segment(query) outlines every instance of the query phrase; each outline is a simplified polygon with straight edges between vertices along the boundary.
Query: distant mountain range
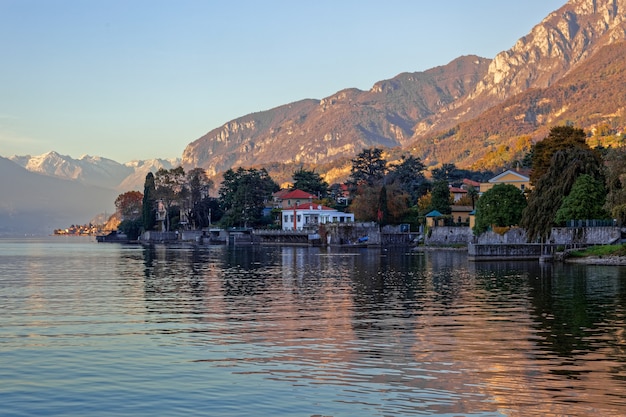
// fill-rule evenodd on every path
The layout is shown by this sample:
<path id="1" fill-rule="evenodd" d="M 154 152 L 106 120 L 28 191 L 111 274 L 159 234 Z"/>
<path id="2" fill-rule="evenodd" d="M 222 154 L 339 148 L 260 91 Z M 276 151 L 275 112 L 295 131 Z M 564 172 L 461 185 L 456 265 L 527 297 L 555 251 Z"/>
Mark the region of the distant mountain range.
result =
<path id="1" fill-rule="evenodd" d="M 0 176 L 5 179 L 0 184 L 0 234 L 32 233 L 36 234 L 52 232 L 56 228 L 62 228 L 75 224 L 86 224 L 95 216 L 104 212 L 113 213 L 115 199 L 122 192 L 134 190 L 142 191 L 146 175 L 150 171 L 154 172 L 160 168 L 170 169 L 180 165 L 180 159 L 158 159 L 146 161 L 133 161 L 125 164 L 121 164 L 105 158 L 86 156 L 76 159 L 53 152 L 37 156 L 13 156 L 9 158 L 0 158 Z"/>
<path id="2" fill-rule="evenodd" d="M 181 159 L 156 159 L 141 161 L 137 160 L 122 164 L 109 159 L 86 155 L 77 159 L 52 151 L 45 154 L 36 156 L 10 156 L 9 159 L 31 172 L 62 179 L 76 181 L 85 185 L 109 188 L 122 192 L 134 190 L 142 191 L 147 173 L 156 171 L 161 168 L 170 169 L 181 165 Z"/>
<path id="3" fill-rule="evenodd" d="M 76 159 L 53 152 L 38 156 L 18 156 L 0 159 L 0 167 L 17 180 L 0 182 L 0 232 L 21 217 L 28 226 L 26 212 L 38 213 L 44 219 L 54 209 L 70 215 L 78 206 L 91 211 L 84 203 L 92 199 L 92 190 L 99 195 L 111 194 L 98 212 L 110 209 L 117 194 L 131 190 L 142 190 L 145 175 L 162 167 L 169 169 L 181 164 L 186 170 L 200 166 L 218 181 L 221 173 L 230 168 L 264 166 L 279 183 L 290 180 L 293 172 L 301 166 L 323 173 L 329 183 L 344 180 L 349 173 L 350 160 L 365 147 L 387 147 L 392 158 L 406 151 L 420 157 L 430 167 L 451 162 L 462 168 L 495 169 L 511 166 L 527 152 L 531 144 L 544 138 L 551 126 L 567 123 L 589 130 L 604 126 L 623 134 L 626 123 L 626 0 L 570 0 L 567 4 L 547 16 L 511 48 L 491 59 L 474 56 L 462 56 L 445 65 L 420 72 L 406 73 L 378 82 L 368 91 L 347 88 L 321 100 L 307 99 L 234 119 L 188 144 L 181 159 L 140 161 L 123 164 L 103 158 L 87 156 Z M 67 206 L 59 207 L 54 195 L 63 196 Z M 72 200 L 70 189 L 73 185 L 79 198 Z M 38 181 L 47 187 L 36 186 Z"/>

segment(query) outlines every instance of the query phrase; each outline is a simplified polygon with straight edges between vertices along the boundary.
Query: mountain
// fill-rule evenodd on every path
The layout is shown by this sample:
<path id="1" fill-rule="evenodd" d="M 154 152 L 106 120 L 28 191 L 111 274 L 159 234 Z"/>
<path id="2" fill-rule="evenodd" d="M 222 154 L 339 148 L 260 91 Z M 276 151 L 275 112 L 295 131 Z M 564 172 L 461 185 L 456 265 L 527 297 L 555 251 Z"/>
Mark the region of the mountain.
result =
<path id="1" fill-rule="evenodd" d="M 626 85 L 626 41 L 605 46 L 566 75 L 548 87 L 529 89 L 485 111 L 477 117 L 458 124 L 455 128 L 443 133 L 422 137 L 410 145 L 415 153 L 426 161 L 452 162 L 475 169 L 493 169 L 523 158 L 532 143 L 548 135 L 550 126 L 563 125 L 575 121 L 576 125 L 590 131 L 603 128 L 607 131 L 624 132 L 626 125 L 626 95 L 624 89 Z"/>
<path id="2" fill-rule="evenodd" d="M 139 191 L 143 192 L 146 175 L 150 172 L 154 173 L 162 168 L 167 170 L 175 168 L 181 165 L 181 160 L 178 158 L 173 158 L 169 159 L 160 159 L 140 160 L 136 160 L 123 164 L 128 168 L 132 169 L 132 173 L 125 177 L 116 187 L 117 190 L 121 192 L 132 191 Z"/>
<path id="3" fill-rule="evenodd" d="M 50 233 L 56 228 L 73 224 L 81 224 L 86 223 L 97 213 L 105 211 L 112 213 L 114 209 L 114 201 L 117 195 L 115 190 L 93 186 L 88 186 L 79 182 L 61 179 L 31 172 L 12 161 L 6 158 L 0 157 L 0 177 L 11 179 L 0 183 L 0 193 L 3 197 L 0 201 L 0 233 L 4 234 L 23 233 Z"/>
<path id="4" fill-rule="evenodd" d="M 499 103 L 531 88 L 545 88 L 553 84 L 581 64 L 585 62 L 603 47 L 626 39 L 626 0 L 570 0 L 567 4 L 550 14 L 531 30 L 529 34 L 519 39 L 511 49 L 499 53 L 491 62 L 485 75 L 468 94 L 444 109 L 432 118 L 424 120 L 414 127 L 414 139 L 451 128 L 460 122 L 468 120 Z"/>
<path id="5" fill-rule="evenodd" d="M 207 169 L 210 175 L 238 166 L 276 166 L 278 170 L 297 165 L 332 166 L 345 173 L 345 164 L 364 148 L 373 146 L 408 150 L 423 157 L 425 162 L 432 166 L 445 162 L 456 162 L 460 167 L 481 166 L 480 157 L 487 157 L 500 145 L 506 146 L 507 135 L 530 134 L 530 141 L 538 138 L 553 123 L 561 122 L 557 108 L 550 116 L 541 114 L 542 93 L 557 94 L 550 87 L 577 71 L 591 71 L 590 67 L 583 67 L 605 48 L 626 39 L 626 0 L 572 0 L 549 15 L 511 48 L 498 54 L 493 60 L 474 56 L 460 57 L 446 65 L 422 72 L 400 74 L 394 78 L 376 83 L 368 92 L 348 88 L 322 100 L 308 99 L 237 118 L 193 141 L 184 150 L 182 162 L 186 169 L 199 166 Z M 517 108 L 517 100 L 531 100 L 523 93 L 535 91 L 533 108 L 528 111 L 529 120 L 538 115 L 522 129 L 500 132 L 494 120 L 502 109 L 499 105 L 506 102 L 508 110 Z M 623 90 L 614 73 L 604 72 L 603 79 L 609 90 L 598 90 L 595 99 L 608 103 L 607 96 Z M 568 114 L 578 117 L 572 122 L 581 124 L 589 101 L 567 102 L 568 95 L 564 95 Z M 623 123 L 623 116 L 616 101 L 613 109 L 605 109 L 604 114 L 615 114 L 622 118 L 612 123 Z M 527 149 L 528 140 L 517 138 L 516 148 Z M 492 121 L 489 127 L 482 130 L 477 126 L 489 116 Z M 606 120 L 589 120 L 583 123 L 602 123 Z M 468 133 L 464 136 L 456 133 L 465 128 Z M 468 122 L 476 120 L 470 133 Z M 526 118 L 518 111 L 515 117 Z M 623 55 L 615 57 L 623 61 Z"/>
<path id="6" fill-rule="evenodd" d="M 180 159 L 155 159 L 142 161 L 136 160 L 124 164 L 105 158 L 86 155 L 77 159 L 52 151 L 45 154 L 36 156 L 13 156 L 8 158 L 29 171 L 52 177 L 76 181 L 86 185 L 114 189 L 120 192 L 135 190 L 143 190 L 145 177 L 149 171 L 156 172 L 159 168 L 170 169 L 180 165 Z"/>
<path id="7" fill-rule="evenodd" d="M 74 159 L 68 156 L 59 154 L 56 152 L 52 151 L 45 154 L 37 156 L 13 156 L 9 158 L 30 171 L 54 177 L 78 181 L 84 184 L 110 188 L 114 188 L 125 178 L 133 172 L 133 169 L 112 160 L 104 158 L 85 155 L 78 159 Z"/>
<path id="8" fill-rule="evenodd" d="M 274 162 L 324 164 L 342 157 L 354 155 L 364 148 L 373 146 L 396 147 L 405 145 L 413 135 L 413 127 L 417 122 L 435 114 L 447 105 L 471 91 L 487 70 L 490 60 L 474 56 L 467 56 L 456 59 L 447 65 L 422 72 L 400 74 L 392 79 L 378 82 L 368 91 L 346 89 L 322 100 L 304 100 L 242 117 L 209 132 L 186 147 L 182 159 L 184 168 L 202 167 L 208 170 L 209 176 L 233 167 L 242 166 L 264 165 Z"/>

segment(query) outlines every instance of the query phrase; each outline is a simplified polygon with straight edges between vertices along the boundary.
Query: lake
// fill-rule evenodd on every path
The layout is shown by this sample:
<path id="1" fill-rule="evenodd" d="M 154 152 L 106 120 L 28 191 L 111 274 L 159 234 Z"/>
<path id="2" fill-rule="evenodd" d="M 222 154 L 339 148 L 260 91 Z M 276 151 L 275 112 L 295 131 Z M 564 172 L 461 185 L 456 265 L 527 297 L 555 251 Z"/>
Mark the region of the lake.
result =
<path id="1" fill-rule="evenodd" d="M 626 416 L 626 267 L 531 263 L 527 262 L 468 262 L 466 252 L 443 250 L 418 254 L 404 249 L 333 249 L 306 247 L 181 247 L 99 244 L 88 238 L 52 237 L 40 239 L 0 239 L 0 413 L 4 416 L 456 416 Z"/>

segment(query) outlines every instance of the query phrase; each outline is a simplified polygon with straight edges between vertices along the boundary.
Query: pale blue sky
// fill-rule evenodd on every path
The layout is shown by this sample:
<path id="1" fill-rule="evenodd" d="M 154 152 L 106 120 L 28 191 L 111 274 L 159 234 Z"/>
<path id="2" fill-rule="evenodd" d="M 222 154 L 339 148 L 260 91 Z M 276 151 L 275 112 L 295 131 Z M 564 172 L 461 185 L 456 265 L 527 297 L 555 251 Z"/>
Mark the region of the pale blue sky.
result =
<path id="1" fill-rule="evenodd" d="M 0 0 L 0 156 L 37 155 L 53 150 L 77 158 L 84 154 L 103 156 L 123 163 L 135 159 L 180 157 L 186 145 L 207 132 L 235 118 L 306 98 L 321 99 L 349 86 L 367 90 L 378 80 L 389 79 L 400 73 L 421 71 L 447 63 L 461 55 L 474 54 L 489 58 L 510 47 L 552 11 L 565 4 L 565 0 L 458 0 L 444 1 L 400 0 L 230 1 L 168 0 Z"/>

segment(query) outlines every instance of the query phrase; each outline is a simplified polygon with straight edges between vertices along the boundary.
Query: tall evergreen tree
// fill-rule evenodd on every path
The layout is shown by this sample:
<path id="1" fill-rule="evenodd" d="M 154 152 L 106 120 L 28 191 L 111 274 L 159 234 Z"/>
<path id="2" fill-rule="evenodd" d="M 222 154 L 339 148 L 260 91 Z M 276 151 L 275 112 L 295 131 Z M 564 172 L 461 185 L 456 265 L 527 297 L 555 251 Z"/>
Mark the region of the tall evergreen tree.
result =
<path id="1" fill-rule="evenodd" d="M 424 175 L 425 166 L 419 158 L 411 155 L 402 155 L 400 163 L 392 166 L 387 176 L 388 178 L 387 183 L 392 183 L 397 184 L 399 188 L 410 196 L 410 205 L 416 204 L 418 199 L 428 191 L 429 184 Z"/>
<path id="2" fill-rule="evenodd" d="M 153 173 L 149 172 L 146 176 L 144 184 L 144 188 L 142 206 L 142 218 L 144 230 L 148 231 L 153 230 L 156 222 L 155 214 L 156 212 L 156 196 L 155 181 Z"/>
<path id="3" fill-rule="evenodd" d="M 294 182 L 294 188 L 316 195 L 319 198 L 325 198 L 328 194 L 329 185 L 320 175 L 313 170 L 311 171 L 306 170 L 301 167 L 298 171 L 294 172 L 292 177 Z"/>
<path id="4" fill-rule="evenodd" d="M 368 148 L 359 153 L 352 161 L 351 173 L 349 178 L 348 183 L 352 191 L 356 191 L 359 186 L 363 185 L 371 187 L 381 182 L 385 175 L 387 161 L 382 157 L 383 150 L 379 148 Z"/>
<path id="5" fill-rule="evenodd" d="M 271 195 L 271 194 L 279 189 L 278 185 L 273 181 L 265 169 L 244 169 L 240 167 L 234 172 L 231 168 L 223 174 L 224 179 L 220 188 L 219 193 L 220 204 L 224 211 L 222 222 L 224 226 L 253 226 L 261 222 L 264 203 Z"/>
<path id="6" fill-rule="evenodd" d="M 434 183 L 432 191 L 431 200 L 429 211 L 433 210 L 437 210 L 442 214 L 447 215 L 451 214 L 451 201 L 450 203 L 451 196 L 449 186 L 446 180 L 439 180 Z"/>

